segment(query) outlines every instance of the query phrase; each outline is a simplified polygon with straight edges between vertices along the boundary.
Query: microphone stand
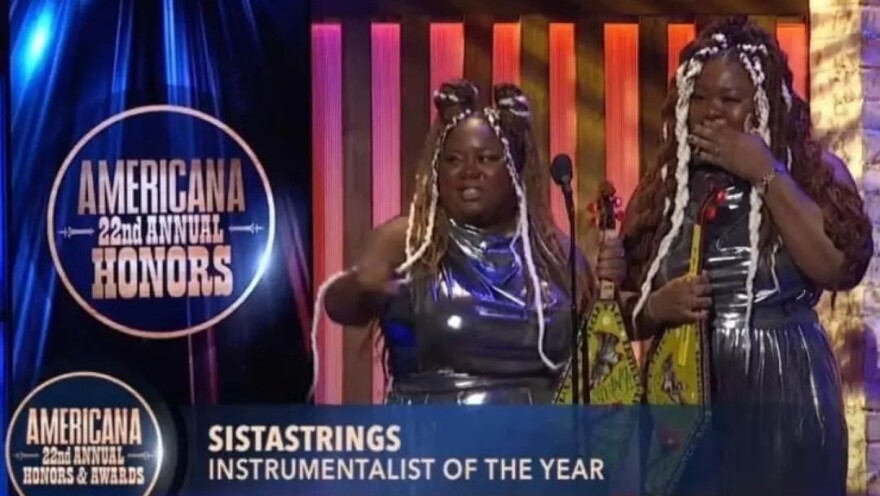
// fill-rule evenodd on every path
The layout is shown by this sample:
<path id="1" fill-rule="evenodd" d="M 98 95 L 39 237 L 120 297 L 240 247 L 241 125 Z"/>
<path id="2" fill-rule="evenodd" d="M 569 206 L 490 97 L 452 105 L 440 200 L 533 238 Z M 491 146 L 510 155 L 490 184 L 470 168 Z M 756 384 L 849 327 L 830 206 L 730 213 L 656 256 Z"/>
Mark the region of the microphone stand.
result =
<path id="1" fill-rule="evenodd" d="M 581 355 L 579 347 L 578 317 L 577 278 L 577 252 L 574 208 L 571 188 L 569 184 L 564 184 L 563 190 L 569 224 L 569 255 L 568 260 L 570 276 L 571 298 L 570 296 L 571 340 L 572 399 L 573 406 L 581 404 L 580 391 L 581 370 L 579 366 Z M 585 387 L 589 383 L 585 381 Z"/>

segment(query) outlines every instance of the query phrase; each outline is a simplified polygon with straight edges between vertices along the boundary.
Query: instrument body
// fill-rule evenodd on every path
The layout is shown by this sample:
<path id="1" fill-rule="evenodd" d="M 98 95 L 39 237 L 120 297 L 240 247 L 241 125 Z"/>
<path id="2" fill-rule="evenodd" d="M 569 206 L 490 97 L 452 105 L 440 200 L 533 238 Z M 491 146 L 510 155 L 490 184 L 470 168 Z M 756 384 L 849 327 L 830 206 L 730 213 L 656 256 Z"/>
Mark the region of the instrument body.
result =
<path id="1" fill-rule="evenodd" d="M 594 302 L 587 317 L 582 322 L 578 335 L 578 350 L 585 359 L 580 361 L 579 373 L 581 388 L 589 380 L 589 405 L 635 405 L 641 402 L 643 391 L 639 368 L 629 337 L 630 333 L 620 307 L 617 289 L 613 281 L 599 280 L 600 290 L 598 299 Z M 600 242 L 607 236 L 616 235 L 617 222 L 620 216 L 620 198 L 615 195 L 614 187 L 608 181 L 602 185 L 600 199 L 590 206 L 596 224 L 600 231 Z M 572 368 L 570 362 L 564 372 L 555 402 L 561 404 L 572 404 Z M 586 351 L 584 347 L 584 336 L 586 336 Z"/>
<path id="2" fill-rule="evenodd" d="M 701 436 L 707 427 L 711 418 L 711 347 L 708 319 L 701 322 L 687 324 L 665 330 L 649 353 L 646 369 L 646 396 L 654 421 L 654 431 L 649 445 L 647 488 L 648 494 L 666 495 L 672 492 Z M 705 235 L 705 226 L 714 219 L 719 204 L 724 203 L 726 191 L 722 186 L 713 184 L 701 203 L 692 233 L 687 276 L 698 277 L 703 269 L 704 248 L 708 240 Z"/>

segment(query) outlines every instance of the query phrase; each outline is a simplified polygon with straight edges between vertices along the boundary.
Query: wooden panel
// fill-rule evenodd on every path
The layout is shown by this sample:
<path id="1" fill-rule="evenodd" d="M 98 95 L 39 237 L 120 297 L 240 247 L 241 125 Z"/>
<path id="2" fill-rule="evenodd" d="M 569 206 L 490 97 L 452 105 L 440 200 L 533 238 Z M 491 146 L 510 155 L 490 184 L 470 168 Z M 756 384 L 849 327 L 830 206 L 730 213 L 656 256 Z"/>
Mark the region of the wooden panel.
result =
<path id="1" fill-rule="evenodd" d="M 343 69 L 344 201 L 344 262 L 347 267 L 353 266 L 362 250 L 365 238 L 372 226 L 372 173 L 367 161 L 372 152 L 371 118 L 370 49 L 371 35 L 369 21 L 353 20 L 343 23 Z M 363 352 L 363 345 L 367 336 L 367 329 L 346 327 L 343 336 L 343 403 L 371 403 L 372 363 L 371 357 Z"/>
<path id="2" fill-rule="evenodd" d="M 576 82 L 575 29 L 573 23 L 551 23 L 549 34 L 549 90 L 550 154 L 547 160 L 552 161 L 557 154 L 566 154 L 576 162 L 577 134 L 576 95 Z M 567 236 L 571 230 L 565 205 L 565 199 L 560 187 L 551 185 L 551 208 L 554 220 Z M 572 185 L 575 207 L 579 204 L 577 196 L 577 163 L 574 162 L 573 169 Z"/>
<path id="3" fill-rule="evenodd" d="M 492 48 L 493 54 L 492 70 L 493 84 L 505 82 L 521 85 L 521 26 L 519 22 L 514 23 L 495 23 L 493 29 L 493 44 Z"/>
<path id="4" fill-rule="evenodd" d="M 448 81 L 462 78 L 464 74 L 464 23 L 441 22 L 443 23 L 432 23 L 430 27 L 430 83 L 429 92 L 435 91 L 444 83 Z M 432 122 L 436 115 L 436 109 L 432 104 L 431 109 L 431 116 Z"/>
<path id="5" fill-rule="evenodd" d="M 534 15 L 523 16 L 522 27 L 522 89 L 530 100 L 532 116 L 532 123 L 539 153 L 541 160 L 549 165 L 549 23 L 545 17 Z"/>
<path id="6" fill-rule="evenodd" d="M 417 165 L 428 133 L 431 103 L 430 74 L 429 21 L 423 17 L 406 17 L 401 27 L 401 41 L 402 63 L 401 67 L 402 87 L 402 104 L 405 111 L 402 115 L 402 131 L 401 194 L 403 209 L 406 213 L 413 194 Z"/>
<path id="7" fill-rule="evenodd" d="M 793 74 L 793 81 L 794 91 L 804 99 L 809 100 L 809 51 L 808 30 L 806 24 L 802 21 L 786 21 L 777 23 L 777 37 L 783 51 L 787 54 L 788 62 Z"/>
<path id="8" fill-rule="evenodd" d="M 661 17 L 642 17 L 639 22 L 639 127 L 640 173 L 644 174 L 654 163 L 661 139 L 661 130 L 662 126 L 661 111 L 667 92 L 667 67 L 656 62 L 667 60 L 668 21 Z"/>
<path id="9" fill-rule="evenodd" d="M 776 29 L 776 16 L 760 15 L 750 15 L 749 19 L 775 37 Z"/>
<path id="10" fill-rule="evenodd" d="M 680 0 L 582 0 L 538 2 L 522 0 L 515 2 L 508 0 L 483 0 L 479 2 L 453 2 L 445 0 L 312 0 L 312 15 L 315 20 L 344 17 L 385 18 L 399 18 L 406 15 L 426 15 L 438 19 L 462 19 L 469 15 L 489 15 L 497 19 L 508 18 L 517 13 L 527 12 L 559 20 L 601 16 L 609 17 L 659 15 L 685 16 L 704 15 L 807 15 L 809 11 L 809 0 L 738 0 L 706 0 L 687 2 Z"/>
<path id="11" fill-rule="evenodd" d="M 465 18 L 465 41 L 464 72 L 465 78 L 477 85 L 487 105 L 491 99 L 492 71 L 493 22 L 490 16 L 475 15 Z"/>
<path id="12" fill-rule="evenodd" d="M 639 133 L 639 33 L 639 25 L 634 23 L 605 23 L 605 69 L 606 137 L 606 176 L 615 186 L 618 193 L 625 205 L 638 183 L 640 166 Z"/>
<path id="13" fill-rule="evenodd" d="M 400 26 L 396 24 L 374 24 L 371 31 L 372 103 L 371 115 L 372 121 L 372 222 L 375 227 L 401 214 L 401 148 L 400 144 L 401 128 Z M 373 366 L 372 371 L 372 403 L 377 404 L 383 401 L 385 394 L 385 371 L 381 337 L 376 335 L 379 340 L 374 342 L 371 338 L 364 350 L 372 349 Z"/>
<path id="14" fill-rule="evenodd" d="M 313 243 L 314 289 L 316 293 L 321 284 L 343 268 L 343 232 L 344 214 L 340 199 L 344 198 L 343 158 L 342 85 L 343 73 L 341 25 L 336 24 L 312 26 L 312 97 Z M 319 367 L 315 395 L 315 404 L 339 404 L 342 399 L 342 385 L 343 343 L 341 327 L 334 323 L 322 311 L 317 328 L 317 353 L 319 357 Z"/>
<path id="15" fill-rule="evenodd" d="M 597 19 L 586 19 L 578 22 L 576 26 L 576 50 L 577 92 L 576 96 L 577 114 L 577 155 L 576 159 L 578 179 L 577 188 L 577 195 L 582 205 L 594 200 L 598 194 L 598 186 L 605 176 L 606 131 L 605 120 L 605 91 L 604 82 L 605 76 L 604 33 L 602 22 Z M 577 212 L 577 221 L 578 243 L 589 259 L 594 260 L 597 253 L 597 231 L 591 228 L 591 217 L 585 208 L 579 208 Z"/>
<path id="16" fill-rule="evenodd" d="M 723 20 L 725 16 L 721 15 L 699 15 L 695 17 L 696 33 L 699 34 L 702 30 L 716 22 Z M 747 13 L 751 13 L 758 12 L 755 10 L 751 10 L 753 11 Z"/>
<path id="17" fill-rule="evenodd" d="M 675 23 L 668 25 L 667 54 L 667 78 L 670 82 L 675 76 L 677 69 L 680 64 L 680 52 L 696 37 L 695 26 L 693 23 Z"/>

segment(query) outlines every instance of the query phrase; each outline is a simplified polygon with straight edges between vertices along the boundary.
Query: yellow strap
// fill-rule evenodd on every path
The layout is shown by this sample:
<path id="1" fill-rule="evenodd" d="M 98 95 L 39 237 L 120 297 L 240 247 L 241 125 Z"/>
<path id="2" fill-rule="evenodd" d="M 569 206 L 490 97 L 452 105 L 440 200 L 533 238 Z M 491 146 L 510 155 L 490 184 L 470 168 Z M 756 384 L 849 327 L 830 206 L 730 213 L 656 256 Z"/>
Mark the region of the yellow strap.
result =
<path id="1" fill-rule="evenodd" d="M 701 226 L 695 225 L 693 229 L 689 262 L 688 275 L 697 276 L 700 263 L 702 242 L 702 233 Z M 678 364 L 683 367 L 686 366 L 691 335 L 699 331 L 696 325 L 686 325 L 677 329 L 681 336 L 681 343 L 678 355 Z"/>

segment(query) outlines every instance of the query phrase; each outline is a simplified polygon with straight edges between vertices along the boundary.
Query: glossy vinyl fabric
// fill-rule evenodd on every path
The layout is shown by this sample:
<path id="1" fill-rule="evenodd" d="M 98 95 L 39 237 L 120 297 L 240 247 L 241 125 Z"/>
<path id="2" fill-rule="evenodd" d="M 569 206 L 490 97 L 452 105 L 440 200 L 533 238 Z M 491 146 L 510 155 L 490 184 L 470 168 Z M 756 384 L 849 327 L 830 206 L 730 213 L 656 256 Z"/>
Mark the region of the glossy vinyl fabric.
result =
<path id="1" fill-rule="evenodd" d="M 527 273 L 520 246 L 511 247 L 512 237 L 486 233 L 449 222 L 449 247 L 436 277 L 413 281 L 400 295 L 391 301 L 382 320 L 392 386 L 386 402 L 394 404 L 456 403 L 461 404 L 551 404 L 557 378 L 539 357 L 537 316 L 526 294 Z M 570 320 L 568 291 L 562 286 L 543 281 L 546 329 L 544 343 L 545 354 L 557 364 L 569 355 Z"/>
<path id="2" fill-rule="evenodd" d="M 705 167 L 692 170 L 691 199 L 682 230 L 660 271 L 653 287 L 686 272 L 689 242 L 700 198 L 709 182 L 721 180 L 727 185 L 727 201 L 718 211 L 715 221 L 708 226 L 705 265 L 711 280 L 713 304 L 711 336 L 713 427 L 694 457 L 679 494 L 782 495 L 845 495 L 847 452 L 846 428 L 838 371 L 827 337 L 813 309 L 821 293 L 798 269 L 783 247 L 777 253 L 774 271 L 768 256 L 761 258 L 756 276 L 752 326 L 745 324 L 745 282 L 751 256 L 748 232 L 749 187 L 717 170 Z"/>

